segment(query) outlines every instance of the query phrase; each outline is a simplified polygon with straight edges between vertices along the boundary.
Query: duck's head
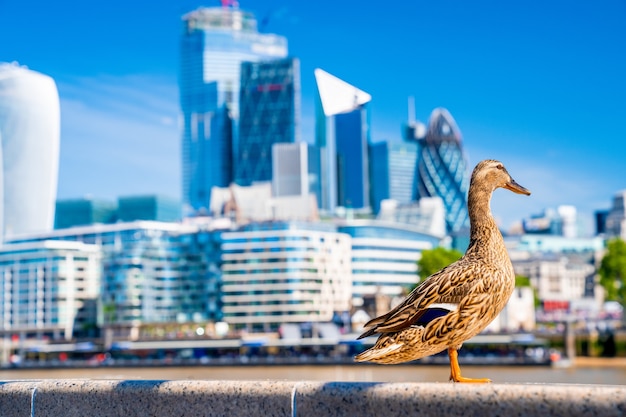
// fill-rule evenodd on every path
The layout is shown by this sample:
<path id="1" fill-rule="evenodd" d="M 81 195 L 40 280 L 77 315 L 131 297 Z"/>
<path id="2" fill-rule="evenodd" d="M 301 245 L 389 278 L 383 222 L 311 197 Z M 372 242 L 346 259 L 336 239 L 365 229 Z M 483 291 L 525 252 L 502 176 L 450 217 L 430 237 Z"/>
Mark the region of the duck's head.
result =
<path id="1" fill-rule="evenodd" d="M 496 160 L 483 160 L 476 166 L 472 174 L 470 188 L 474 185 L 481 185 L 488 188 L 490 192 L 498 188 L 504 188 L 519 194 L 530 195 L 530 191 L 513 180 L 513 179 L 502 163 Z"/>

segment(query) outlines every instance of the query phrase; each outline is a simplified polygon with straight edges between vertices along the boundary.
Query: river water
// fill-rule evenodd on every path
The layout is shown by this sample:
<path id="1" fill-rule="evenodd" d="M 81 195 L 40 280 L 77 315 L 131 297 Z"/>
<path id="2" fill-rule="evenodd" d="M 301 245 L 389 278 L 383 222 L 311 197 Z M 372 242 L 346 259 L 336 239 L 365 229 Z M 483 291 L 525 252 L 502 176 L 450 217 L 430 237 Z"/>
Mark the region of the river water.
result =
<path id="1" fill-rule="evenodd" d="M 446 366 L 408 365 L 383 366 L 379 365 L 294 365 L 292 366 L 218 366 L 123 368 L 108 367 L 73 369 L 16 369 L 0 371 L 0 380 L 33 379 L 63 379 L 86 378 L 90 379 L 153 380 L 269 380 L 322 381 L 379 382 L 447 382 L 450 369 Z M 620 363 L 615 366 L 575 366 L 567 368 L 558 368 L 527 366 L 508 367 L 492 366 L 462 366 L 463 376 L 478 378 L 489 378 L 495 383 L 541 383 L 626 385 L 626 366 Z"/>

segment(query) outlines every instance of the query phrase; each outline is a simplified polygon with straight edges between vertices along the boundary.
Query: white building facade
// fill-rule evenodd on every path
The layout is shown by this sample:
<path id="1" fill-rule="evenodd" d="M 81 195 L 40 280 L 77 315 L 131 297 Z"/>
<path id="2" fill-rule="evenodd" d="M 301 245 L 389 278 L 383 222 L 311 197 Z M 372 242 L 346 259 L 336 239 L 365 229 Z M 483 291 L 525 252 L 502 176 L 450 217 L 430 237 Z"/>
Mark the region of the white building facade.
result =
<path id="1" fill-rule="evenodd" d="M 58 335 L 69 341 L 73 338 L 75 330 L 81 330 L 88 326 L 95 327 L 97 323 L 97 300 L 100 292 L 101 270 L 100 266 L 101 251 L 98 245 L 67 241 L 41 241 L 0 246 L 0 320 L 2 332 L 14 334 L 23 332 Z"/>
<path id="2" fill-rule="evenodd" d="M 352 281 L 350 256 L 351 250 L 350 236 L 330 231 L 310 230 L 293 223 L 276 223 L 265 229 L 245 230 L 222 233 L 222 286 L 223 320 L 237 328 L 245 328 L 253 331 L 274 330 L 282 323 L 320 323 L 332 321 L 334 314 L 349 311 L 351 304 L 351 287 Z"/>
<path id="3" fill-rule="evenodd" d="M 24 233 L 51 230 L 54 224 L 54 213 L 57 188 L 60 140 L 60 109 L 58 93 L 55 82 L 50 77 L 17 65 L 0 63 L 0 240 L 12 235 Z"/>

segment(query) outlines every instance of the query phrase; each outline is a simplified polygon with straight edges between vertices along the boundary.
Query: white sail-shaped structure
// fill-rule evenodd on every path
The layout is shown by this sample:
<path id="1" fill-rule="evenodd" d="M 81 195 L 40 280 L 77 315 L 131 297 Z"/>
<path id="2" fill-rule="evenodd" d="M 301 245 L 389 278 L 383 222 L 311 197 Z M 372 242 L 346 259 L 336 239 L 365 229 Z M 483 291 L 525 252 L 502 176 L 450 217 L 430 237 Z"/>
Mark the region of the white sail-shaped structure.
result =
<path id="1" fill-rule="evenodd" d="M 50 230 L 53 228 L 55 204 L 57 189 L 60 139 L 60 108 L 58 92 L 54 79 L 16 64 L 0 63 L 0 240 L 5 240 L 13 235 Z"/>

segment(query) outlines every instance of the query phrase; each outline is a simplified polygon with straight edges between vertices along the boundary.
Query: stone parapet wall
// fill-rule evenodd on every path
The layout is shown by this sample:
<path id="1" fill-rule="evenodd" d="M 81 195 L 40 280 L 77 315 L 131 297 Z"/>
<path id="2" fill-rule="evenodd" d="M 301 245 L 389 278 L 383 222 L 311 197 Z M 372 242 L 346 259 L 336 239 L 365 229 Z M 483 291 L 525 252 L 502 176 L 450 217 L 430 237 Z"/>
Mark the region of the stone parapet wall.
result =
<path id="1" fill-rule="evenodd" d="M 209 416 L 311 416 L 315 417 L 338 416 L 399 416 L 540 416 L 585 416 L 620 417 L 626 415 L 626 386 L 515 384 L 392 383 L 315 382 L 277 381 L 215 381 L 87 380 L 0 381 L 0 416 L 64 417 L 105 416 L 140 417 Z"/>

